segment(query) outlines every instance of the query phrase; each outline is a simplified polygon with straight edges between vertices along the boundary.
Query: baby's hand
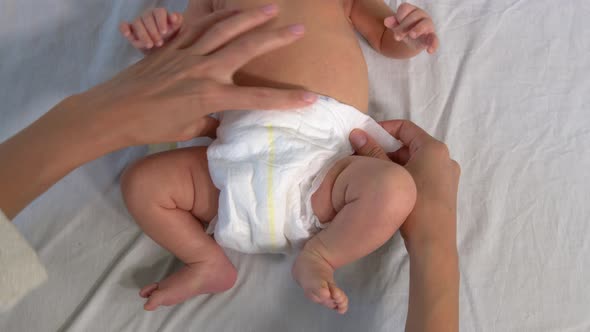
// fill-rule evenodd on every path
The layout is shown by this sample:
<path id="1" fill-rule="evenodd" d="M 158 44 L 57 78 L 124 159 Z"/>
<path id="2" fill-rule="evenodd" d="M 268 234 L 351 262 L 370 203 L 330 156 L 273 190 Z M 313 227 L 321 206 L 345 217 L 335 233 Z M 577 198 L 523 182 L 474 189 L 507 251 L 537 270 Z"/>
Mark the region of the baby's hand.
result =
<path id="1" fill-rule="evenodd" d="M 388 28 L 392 30 L 395 40 L 402 41 L 411 47 L 420 50 L 426 49 L 428 53 L 432 54 L 438 49 L 439 41 L 435 31 L 434 25 L 428 13 L 419 8 L 408 3 L 402 3 L 399 7 L 395 16 L 386 17 L 383 24 Z"/>
<path id="2" fill-rule="evenodd" d="M 180 28 L 182 24 L 182 15 L 178 13 L 170 13 L 164 8 L 148 9 L 144 14 L 139 17 L 132 23 L 122 22 L 119 28 L 121 33 L 126 37 L 133 46 L 143 52 L 147 52 L 154 47 L 160 47 L 173 36 Z"/>

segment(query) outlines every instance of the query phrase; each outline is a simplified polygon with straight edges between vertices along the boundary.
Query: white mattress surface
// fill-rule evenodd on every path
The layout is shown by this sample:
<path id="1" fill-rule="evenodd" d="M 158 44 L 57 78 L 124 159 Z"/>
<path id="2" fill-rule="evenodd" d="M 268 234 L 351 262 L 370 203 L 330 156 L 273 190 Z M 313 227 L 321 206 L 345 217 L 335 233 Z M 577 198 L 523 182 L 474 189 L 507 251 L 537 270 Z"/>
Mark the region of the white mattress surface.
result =
<path id="1" fill-rule="evenodd" d="M 461 261 L 460 322 L 462 331 L 590 331 L 590 283 L 590 38 L 590 2 L 579 0 L 423 0 L 414 2 L 431 13 L 438 29 L 442 47 L 435 56 L 421 55 L 407 62 L 382 58 L 363 43 L 370 70 L 372 115 L 378 119 L 409 118 L 446 142 L 463 169 L 459 198 L 458 243 Z M 343 317 L 308 302 L 290 277 L 291 258 L 268 255 L 244 255 L 233 252 L 228 254 L 239 270 L 239 279 L 232 291 L 212 296 L 201 296 L 185 304 L 148 313 L 143 311 L 137 288 L 168 274 L 179 263 L 139 231 L 122 204 L 118 183 L 119 173 L 128 162 L 145 154 L 148 148 L 135 148 L 114 153 L 76 170 L 18 216 L 14 223 L 36 250 L 48 269 L 49 281 L 26 297 L 14 310 L 0 315 L 0 331 L 403 331 L 408 301 L 408 258 L 399 235 L 372 255 L 339 271 L 336 278 L 352 299 L 349 313 Z M 28 125 L 65 96 L 98 84 L 140 57 L 118 34 L 117 23 L 132 18 L 149 6 L 164 5 L 181 11 L 183 1 L 117 0 L 0 0 L 0 141 Z"/>

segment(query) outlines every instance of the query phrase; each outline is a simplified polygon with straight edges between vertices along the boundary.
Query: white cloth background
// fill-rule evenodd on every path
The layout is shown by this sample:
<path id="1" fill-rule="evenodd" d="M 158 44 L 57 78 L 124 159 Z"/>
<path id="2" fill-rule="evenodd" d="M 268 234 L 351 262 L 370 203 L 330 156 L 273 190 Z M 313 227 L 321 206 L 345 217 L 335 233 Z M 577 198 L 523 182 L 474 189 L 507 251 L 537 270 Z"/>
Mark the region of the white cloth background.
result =
<path id="1" fill-rule="evenodd" d="M 443 46 L 435 56 L 421 55 L 407 62 L 384 59 L 363 44 L 370 68 L 372 115 L 378 119 L 409 118 L 446 142 L 463 169 L 459 201 L 458 243 L 461 260 L 461 330 L 470 331 L 590 331 L 590 239 L 590 175 L 590 41 L 590 2 L 581 0 L 423 0 L 414 2 L 433 14 Z M 233 290 L 216 296 L 202 296 L 183 305 L 146 314 L 137 293 L 140 286 L 164 276 L 178 263 L 137 229 L 121 201 L 117 177 L 125 164 L 147 152 L 143 147 L 113 153 L 73 172 L 15 219 L 17 227 L 38 251 L 41 260 L 48 268 L 49 280 L 8 313 L 0 314 L 0 331 L 390 331 L 403 330 L 408 298 L 408 259 L 399 235 L 374 254 L 341 270 L 336 277 L 351 298 L 350 312 L 342 317 L 307 302 L 289 275 L 291 259 L 267 255 L 251 256 L 229 253 L 239 272 L 239 280 Z M 59 0 L 0 0 L 0 141 L 17 132 L 65 96 L 83 90 L 113 75 L 139 57 L 117 33 L 117 22 L 131 18 L 157 1 Z M 184 3 L 174 0 L 174 9 L 182 9 Z"/>

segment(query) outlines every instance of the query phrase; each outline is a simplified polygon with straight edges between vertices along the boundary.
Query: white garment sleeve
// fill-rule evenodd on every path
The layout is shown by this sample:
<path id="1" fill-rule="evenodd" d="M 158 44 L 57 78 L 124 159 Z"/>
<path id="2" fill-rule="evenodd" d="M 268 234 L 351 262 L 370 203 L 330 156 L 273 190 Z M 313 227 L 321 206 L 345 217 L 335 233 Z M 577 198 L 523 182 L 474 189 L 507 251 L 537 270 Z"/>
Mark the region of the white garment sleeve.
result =
<path id="1" fill-rule="evenodd" d="M 44 282 L 47 278 L 47 272 L 39 260 L 35 252 L 0 209 L 0 312 L 7 311 L 29 292 Z"/>

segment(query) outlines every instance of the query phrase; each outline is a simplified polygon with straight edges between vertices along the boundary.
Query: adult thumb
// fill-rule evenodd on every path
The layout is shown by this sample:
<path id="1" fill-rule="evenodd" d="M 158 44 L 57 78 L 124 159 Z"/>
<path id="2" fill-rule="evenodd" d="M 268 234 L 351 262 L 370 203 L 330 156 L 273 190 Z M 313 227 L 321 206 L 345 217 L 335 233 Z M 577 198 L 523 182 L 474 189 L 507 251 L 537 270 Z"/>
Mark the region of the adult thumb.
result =
<path id="1" fill-rule="evenodd" d="M 365 132 L 359 129 L 355 129 L 349 134 L 349 139 L 357 155 L 380 159 L 389 161 L 390 160 L 386 153 L 380 145 L 376 143 L 376 141 Z"/>

